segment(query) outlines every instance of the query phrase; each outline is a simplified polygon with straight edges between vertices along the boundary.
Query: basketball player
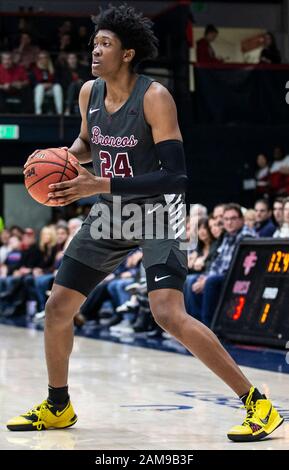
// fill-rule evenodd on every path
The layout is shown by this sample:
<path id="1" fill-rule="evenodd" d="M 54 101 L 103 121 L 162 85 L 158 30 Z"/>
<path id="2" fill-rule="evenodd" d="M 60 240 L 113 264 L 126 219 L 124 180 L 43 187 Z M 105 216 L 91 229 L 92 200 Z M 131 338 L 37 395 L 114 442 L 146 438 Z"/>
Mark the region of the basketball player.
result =
<path id="1" fill-rule="evenodd" d="M 147 77 L 136 73 L 134 68 L 141 60 L 156 57 L 157 42 L 152 30 L 150 21 L 130 7 L 125 6 L 115 7 L 111 6 L 95 18 L 94 46 L 92 56 L 92 75 L 98 79 L 86 82 L 81 89 L 79 101 L 82 119 L 80 134 L 68 150 L 77 158 L 78 177 L 73 180 L 52 185 L 49 197 L 54 198 L 56 204 L 62 206 L 87 196 L 99 193 L 99 198 L 79 231 L 72 240 L 66 252 L 46 305 L 45 332 L 45 348 L 49 382 L 47 399 L 29 411 L 8 421 L 7 428 L 13 431 L 44 430 L 50 428 L 64 428 L 74 425 L 77 420 L 68 392 L 68 365 L 73 343 L 73 318 L 92 289 L 119 265 L 133 248 L 140 245 L 143 250 L 151 310 L 157 323 L 172 335 L 197 357 L 234 391 L 244 403 L 247 413 L 245 421 L 228 432 L 228 437 L 235 441 L 257 441 L 271 433 L 284 421 L 267 398 L 258 391 L 243 374 L 212 332 L 205 326 L 187 314 L 184 307 L 183 286 L 187 274 L 186 252 L 181 249 L 178 237 L 132 239 L 96 238 L 93 228 L 103 207 L 107 208 L 107 214 L 111 215 L 114 195 L 122 196 L 120 211 L 127 202 L 136 203 L 142 208 L 149 202 L 153 204 L 155 213 L 165 205 L 174 208 L 181 204 L 186 185 L 185 157 L 174 100 L 166 88 Z M 96 177 L 80 165 L 92 160 Z M 164 223 L 169 224 L 168 217 Z"/>

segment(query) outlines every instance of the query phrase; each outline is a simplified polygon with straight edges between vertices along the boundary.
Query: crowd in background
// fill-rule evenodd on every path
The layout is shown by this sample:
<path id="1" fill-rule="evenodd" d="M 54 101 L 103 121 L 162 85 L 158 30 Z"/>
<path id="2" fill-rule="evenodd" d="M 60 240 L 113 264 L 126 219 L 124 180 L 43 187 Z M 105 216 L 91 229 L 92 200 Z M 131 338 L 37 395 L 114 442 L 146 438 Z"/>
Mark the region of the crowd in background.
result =
<path id="1" fill-rule="evenodd" d="M 40 27 L 39 18 L 27 17 L 19 18 L 15 28 L 0 28 L 0 53 L 1 57 L 0 70 L 0 113 L 34 113 L 38 115 L 46 113 L 62 115 L 79 114 L 77 100 L 79 91 L 83 83 L 91 77 L 89 44 L 90 40 L 91 28 L 83 18 L 83 24 L 73 20 L 66 20 L 59 24 L 59 18 L 51 21 L 51 28 L 57 26 L 55 31 Z M 218 29 L 210 23 L 205 29 L 203 38 L 199 39 L 196 44 L 197 63 L 221 63 L 224 59 L 216 57 L 214 49 L 212 45 L 218 34 Z M 276 44 L 274 36 L 270 31 L 264 34 L 259 60 L 260 64 L 281 64 L 281 56 Z M 34 26 L 35 20 L 39 22 Z"/>
<path id="2" fill-rule="evenodd" d="M 187 240 L 193 240 L 197 237 L 197 245 L 188 248 L 188 273 L 184 288 L 185 301 L 187 312 L 207 325 L 211 324 L 225 279 L 229 271 L 235 249 L 243 238 L 287 238 L 289 234 L 289 198 L 276 197 L 271 208 L 269 200 L 264 198 L 256 200 L 254 208 L 246 209 L 235 203 L 217 204 L 209 215 L 206 206 L 199 204 L 193 205 L 187 219 Z M 63 220 L 43 227 L 38 238 L 31 228 L 12 227 L 3 228 L 0 235 L 0 316 L 6 318 L 25 314 L 36 323 L 43 321 L 45 314 L 45 304 L 50 292 L 54 278 L 66 248 L 73 236 L 81 226 L 83 219 L 75 216 L 67 221 Z M 88 323 L 97 328 L 104 328 L 112 334 L 132 334 L 161 335 L 165 334 L 154 321 L 149 308 L 144 267 L 142 263 L 142 249 L 135 249 L 123 262 L 120 266 L 93 290 L 75 317 L 75 323 L 79 328 Z"/>
<path id="3" fill-rule="evenodd" d="M 70 19 L 65 21 L 59 26 L 55 36 L 49 36 L 49 41 L 38 33 L 38 37 L 35 36 L 28 19 L 23 18 L 19 20 L 18 29 L 14 34 L 2 34 L 0 40 L 1 61 L 0 66 L 0 113 L 34 113 L 38 115 L 44 113 L 71 115 L 79 113 L 77 101 L 80 89 L 83 83 L 91 78 L 90 67 L 89 39 L 90 35 L 87 26 L 81 24 L 76 27 Z"/>

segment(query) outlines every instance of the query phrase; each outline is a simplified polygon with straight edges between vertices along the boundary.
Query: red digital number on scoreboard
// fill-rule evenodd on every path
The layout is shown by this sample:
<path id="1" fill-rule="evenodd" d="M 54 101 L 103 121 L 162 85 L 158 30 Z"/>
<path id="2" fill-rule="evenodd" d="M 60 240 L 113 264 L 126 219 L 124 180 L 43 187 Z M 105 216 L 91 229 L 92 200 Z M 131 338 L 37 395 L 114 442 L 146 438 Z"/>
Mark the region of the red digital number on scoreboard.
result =
<path id="1" fill-rule="evenodd" d="M 239 320 L 242 314 L 245 304 L 246 300 L 244 296 L 239 296 L 235 298 L 235 304 L 233 308 L 232 314 L 230 315 L 232 319 L 232 320 L 236 321 Z"/>

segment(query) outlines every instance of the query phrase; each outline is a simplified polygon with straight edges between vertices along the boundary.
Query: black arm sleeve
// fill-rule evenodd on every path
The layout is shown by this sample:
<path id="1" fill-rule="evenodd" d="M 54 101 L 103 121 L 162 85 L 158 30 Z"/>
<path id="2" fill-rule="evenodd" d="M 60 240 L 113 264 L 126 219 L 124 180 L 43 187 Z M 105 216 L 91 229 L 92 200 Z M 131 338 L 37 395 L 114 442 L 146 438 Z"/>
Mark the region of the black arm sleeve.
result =
<path id="1" fill-rule="evenodd" d="M 161 169 L 154 172 L 144 174 L 133 177 L 116 178 L 112 178 L 111 183 L 111 193 L 114 194 L 148 194 L 146 195 L 173 193 L 178 194 L 186 191 L 187 181 L 185 158 L 183 146 L 182 142 L 178 140 L 166 140 L 156 144 L 155 147 L 157 156 L 161 164 Z"/>

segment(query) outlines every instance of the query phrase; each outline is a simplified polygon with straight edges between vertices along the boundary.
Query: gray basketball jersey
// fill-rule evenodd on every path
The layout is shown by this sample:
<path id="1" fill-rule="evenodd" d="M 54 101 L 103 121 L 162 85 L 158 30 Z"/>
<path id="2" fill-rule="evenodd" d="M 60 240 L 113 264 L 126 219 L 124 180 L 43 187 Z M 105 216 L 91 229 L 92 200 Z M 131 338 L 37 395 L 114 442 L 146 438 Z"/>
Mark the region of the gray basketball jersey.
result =
<path id="1" fill-rule="evenodd" d="M 111 114 L 106 111 L 104 102 L 106 91 L 105 81 L 99 78 L 95 80 L 92 88 L 87 111 L 88 132 L 89 136 L 94 170 L 97 176 L 108 177 L 131 177 L 155 171 L 160 168 L 160 163 L 156 155 L 151 129 L 145 120 L 143 106 L 144 94 L 154 80 L 143 75 L 138 75 L 132 92 L 128 99 L 119 110 Z M 140 202 L 144 199 L 148 200 L 148 195 L 141 195 L 125 194 L 121 197 L 123 202 L 132 201 Z M 114 195 L 104 194 L 100 197 L 108 201 L 112 201 Z M 151 198 L 158 196 L 163 200 L 163 196 L 152 193 Z"/>

